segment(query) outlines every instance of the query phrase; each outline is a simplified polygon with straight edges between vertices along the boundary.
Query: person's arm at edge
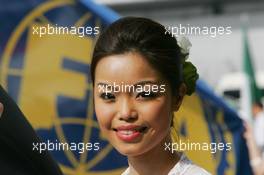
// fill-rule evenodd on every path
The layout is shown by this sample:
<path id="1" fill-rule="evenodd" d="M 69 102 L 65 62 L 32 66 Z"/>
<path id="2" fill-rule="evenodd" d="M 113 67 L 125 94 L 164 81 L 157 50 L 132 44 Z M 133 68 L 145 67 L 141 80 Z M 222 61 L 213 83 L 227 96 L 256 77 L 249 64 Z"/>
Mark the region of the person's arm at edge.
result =
<path id="1" fill-rule="evenodd" d="M 0 142 L 2 146 L 4 146 L 5 150 L 11 154 L 15 154 L 15 156 L 19 156 L 23 162 L 20 162 L 32 168 L 32 172 L 38 171 L 34 174 L 44 174 L 63 175 L 59 167 L 52 157 L 48 151 L 45 151 L 40 154 L 33 150 L 32 143 L 40 143 L 41 141 L 32 127 L 25 117 L 24 115 L 16 104 L 0 85 L 0 113 L 2 112 L 0 119 Z M 3 155 L 1 158 L 4 159 Z"/>

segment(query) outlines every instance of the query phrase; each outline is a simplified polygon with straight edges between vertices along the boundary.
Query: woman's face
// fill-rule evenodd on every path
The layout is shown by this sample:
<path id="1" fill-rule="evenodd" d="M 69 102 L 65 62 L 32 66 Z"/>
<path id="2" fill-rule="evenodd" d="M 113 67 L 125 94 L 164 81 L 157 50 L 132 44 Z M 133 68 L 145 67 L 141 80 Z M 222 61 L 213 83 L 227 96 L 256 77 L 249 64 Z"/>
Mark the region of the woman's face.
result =
<path id="1" fill-rule="evenodd" d="M 170 126 L 172 115 L 172 99 L 171 90 L 166 82 L 161 76 L 140 54 L 134 53 L 126 53 L 124 54 L 108 56 L 100 60 L 96 67 L 95 73 L 94 96 L 95 110 L 101 131 L 108 139 L 113 146 L 122 154 L 128 156 L 136 156 L 145 153 L 161 143 L 170 132 Z M 131 88 L 133 84 L 136 89 L 128 88 L 129 85 Z M 158 86 L 159 90 L 152 88 Z"/>

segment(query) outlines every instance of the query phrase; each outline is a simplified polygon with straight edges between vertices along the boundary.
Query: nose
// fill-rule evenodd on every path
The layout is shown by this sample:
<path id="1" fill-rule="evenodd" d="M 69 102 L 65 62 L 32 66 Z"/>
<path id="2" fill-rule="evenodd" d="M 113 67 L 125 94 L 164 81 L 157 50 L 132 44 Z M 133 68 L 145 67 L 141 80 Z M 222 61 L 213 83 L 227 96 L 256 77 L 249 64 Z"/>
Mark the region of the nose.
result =
<path id="1" fill-rule="evenodd" d="M 135 108 L 134 109 L 134 105 L 132 101 L 127 98 L 124 98 L 121 102 L 120 100 L 119 111 L 119 120 L 130 121 L 136 120 L 138 116 L 138 114 Z"/>

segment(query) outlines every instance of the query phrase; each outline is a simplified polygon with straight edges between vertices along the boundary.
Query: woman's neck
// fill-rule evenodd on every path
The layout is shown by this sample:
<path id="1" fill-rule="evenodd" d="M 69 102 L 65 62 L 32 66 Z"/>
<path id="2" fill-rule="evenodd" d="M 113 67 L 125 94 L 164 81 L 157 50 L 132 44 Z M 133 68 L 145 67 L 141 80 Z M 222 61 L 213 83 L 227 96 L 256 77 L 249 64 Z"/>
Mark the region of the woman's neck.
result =
<path id="1" fill-rule="evenodd" d="M 153 148 L 149 151 L 143 154 L 138 156 L 128 157 L 131 175 L 150 175 L 148 174 L 155 175 L 167 175 L 169 172 L 179 160 L 180 159 L 178 154 L 176 153 L 171 153 L 170 151 L 166 150 L 165 149 L 165 142 L 167 143 L 171 142 L 171 140 L 170 136 L 167 136 L 162 142 Z"/>

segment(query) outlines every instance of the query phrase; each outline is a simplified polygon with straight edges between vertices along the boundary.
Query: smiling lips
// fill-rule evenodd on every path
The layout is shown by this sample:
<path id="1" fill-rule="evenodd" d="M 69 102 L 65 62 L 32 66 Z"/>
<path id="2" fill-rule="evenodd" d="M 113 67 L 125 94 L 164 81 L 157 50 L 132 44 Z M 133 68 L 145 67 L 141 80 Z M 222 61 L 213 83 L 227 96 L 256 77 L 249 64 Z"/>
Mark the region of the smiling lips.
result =
<path id="1" fill-rule="evenodd" d="M 127 142 L 131 142 L 135 140 L 136 139 L 141 136 L 141 134 L 148 128 L 144 126 L 131 125 L 127 125 L 125 126 L 121 126 L 114 129 L 115 132 L 116 130 L 116 133 L 117 137 L 123 141 Z"/>

